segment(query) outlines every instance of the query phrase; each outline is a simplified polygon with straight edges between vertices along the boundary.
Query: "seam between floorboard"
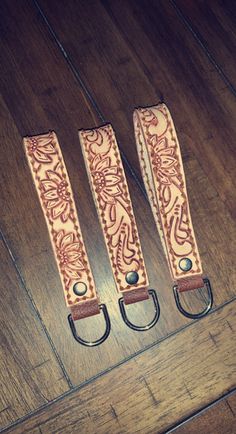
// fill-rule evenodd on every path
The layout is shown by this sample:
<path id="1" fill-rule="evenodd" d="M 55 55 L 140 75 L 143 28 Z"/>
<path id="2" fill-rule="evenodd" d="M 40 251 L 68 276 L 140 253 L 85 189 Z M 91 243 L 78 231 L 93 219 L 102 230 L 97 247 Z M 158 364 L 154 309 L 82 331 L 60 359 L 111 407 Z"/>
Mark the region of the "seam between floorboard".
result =
<path id="1" fill-rule="evenodd" d="M 90 91 L 88 87 L 84 82 L 78 70 L 74 65 L 55 32 L 53 28 L 50 24 L 39 3 L 37 0 L 32 0 L 36 8 L 40 14 L 49 31 L 54 39 L 67 63 L 71 71 L 76 79 L 80 85 L 86 97 L 87 97 L 102 123 L 104 124 L 109 123 L 100 109 L 96 101 Z M 140 190 L 146 199 L 148 201 L 146 192 L 143 185 L 142 185 L 136 172 L 132 167 L 124 153 L 120 148 L 120 152 L 124 165 L 129 173 L 135 181 Z"/>
<path id="2" fill-rule="evenodd" d="M 105 6 L 102 2 L 102 5 L 107 14 L 110 18 L 117 29 L 120 35 L 135 57 L 138 63 L 141 67 L 144 74 L 155 91 L 156 87 L 148 70 L 148 68 L 140 56 L 135 50 L 135 48 L 129 40 L 125 33 L 122 30 L 116 18 L 113 13 L 107 5 Z M 207 173 L 201 162 L 195 150 L 191 148 L 192 152 L 201 169 L 206 177 L 210 185 L 213 186 L 217 193 L 219 193 L 212 180 L 208 178 Z M 213 64 L 216 70 L 218 66 L 218 72 L 220 75 L 220 68 L 211 54 L 208 54 L 212 57 L 207 56 L 209 61 Z M 220 194 L 219 196 L 221 201 L 228 211 L 230 216 L 233 218 L 231 209 L 229 208 L 227 203 L 223 199 Z M 184 22 L 180 15 L 178 15 L 178 11 L 176 9 L 176 13 L 180 21 L 187 26 L 188 30 L 192 33 L 194 38 L 194 31 L 191 32 L 190 28 Z M 164 94 L 159 95 L 160 102 L 164 102 Z M 229 88 L 231 84 L 225 75 L 227 81 L 226 84 Z M 144 190 L 144 196 L 148 202 L 148 198 Z M 233 92 L 236 97 L 236 91 L 233 86 Z M 136 178 L 139 180 L 137 173 L 134 171 Z M 202 48 L 204 51 L 204 46 L 202 43 Z M 176 7 L 173 5 L 171 6 L 174 8 Z M 170 2 L 173 0 L 169 0 Z"/>
<path id="3" fill-rule="evenodd" d="M 91 103 L 99 118 L 103 123 L 107 122 L 102 112 L 99 108 L 95 100 L 80 75 L 57 36 L 44 13 L 37 0 L 33 0 L 34 3 L 42 18 L 64 57 L 79 84 L 80 84 L 83 91 Z M 69 394 L 78 390 L 103 375 L 135 357 L 155 346 L 160 344 L 166 339 L 184 330 L 193 324 L 190 323 L 167 335 L 156 343 L 151 344 L 137 352 L 124 359 L 120 362 L 101 372 L 97 375 L 82 383 L 78 386 L 73 386 L 67 373 L 66 374 L 66 378 L 71 389 L 38 409 L 34 412 L 30 413 L 25 417 L 33 415 L 38 411 L 40 411 L 57 401 L 58 399 L 62 399 Z M 38 310 L 30 293 L 29 293 L 10 249 L 3 235 L 3 239 L 10 254 L 18 275 L 24 287 L 39 318 L 43 328 L 56 355 L 64 374 L 66 372 L 63 366 L 62 362 L 55 348 L 52 340 Z M 121 152 L 123 159 L 133 178 L 134 178 L 145 197 L 147 200 L 147 196 L 135 172 L 131 167 L 127 159 L 121 150 Z M 211 313 L 215 312 L 222 308 L 229 303 L 233 302 L 236 298 L 234 297 L 227 301 L 211 311 Z M 15 423 L 20 423 L 21 419 L 18 419 Z M 4 428 L 5 430 L 9 428 Z"/>
<path id="4" fill-rule="evenodd" d="M 95 376 L 78 386 L 73 387 L 69 377 L 59 356 L 52 340 L 44 323 L 31 295 L 26 286 L 6 240 L 4 236 L 2 235 L 4 243 L 8 251 L 20 280 L 29 298 L 38 317 L 52 349 L 67 381 L 70 388 L 71 389 L 33 412 L 19 419 L 12 424 L 0 431 L 3 432 L 29 418 L 51 405 L 83 387 L 112 370 L 127 362 L 133 358 L 143 353 L 153 347 L 158 345 L 170 337 L 180 332 L 193 325 L 196 321 L 194 323 L 190 323 L 159 340 L 158 343 L 154 343 L 133 354 L 127 358 L 123 359 L 120 363 L 116 364 Z M 40 6 L 36 0 L 33 0 L 45 23 L 67 62 L 70 68 L 96 112 L 100 120 L 105 124 L 106 121 L 96 102 L 87 87 L 84 83 L 79 73 L 73 64 L 49 23 Z M 224 73 L 216 62 L 211 54 L 206 48 L 192 28 L 182 13 L 175 4 L 174 0 L 169 0 L 172 4 L 180 18 L 201 46 L 203 50 L 224 81 L 236 97 L 236 91 Z M 136 173 L 132 168 L 129 162 L 123 153 L 121 151 L 124 163 L 147 200 L 146 193 L 140 182 Z M 211 313 L 215 312 L 222 308 L 226 305 L 234 301 L 236 297 L 233 298 L 214 309 Z M 217 402 L 221 399 L 218 399 L 212 403 Z M 203 408 L 209 408 L 207 406 Z"/>
<path id="5" fill-rule="evenodd" d="M 203 51 L 208 59 L 212 64 L 217 71 L 223 81 L 230 90 L 235 97 L 236 95 L 236 90 L 234 86 L 229 79 L 222 68 L 221 67 L 217 62 L 215 58 L 211 52 L 207 47 L 204 42 L 204 40 L 199 31 L 195 31 L 192 25 L 191 24 L 191 20 L 186 17 L 179 6 L 176 4 L 175 0 L 169 0 L 169 1 L 174 9 L 179 18 L 185 26 L 188 29 Z"/>
<path id="6" fill-rule="evenodd" d="M 87 97 L 102 123 L 108 123 L 88 87 L 84 82 L 78 70 L 73 63 L 59 39 L 57 35 L 46 16 L 38 1 L 39 0 L 32 0 L 36 8 L 58 47 L 66 61 L 71 71 L 81 87 L 85 97 Z M 188 29 L 201 46 L 202 49 L 205 53 L 209 61 L 214 65 L 222 79 L 230 90 L 236 97 L 236 90 L 215 60 L 211 53 L 207 49 L 201 41 L 175 3 L 175 0 L 169 0 L 176 13 L 180 20 Z M 137 172 L 133 168 L 123 151 L 120 149 L 121 156 L 125 167 L 127 171 L 131 176 L 137 185 L 147 202 L 149 202 L 145 188 L 141 181 Z M 155 88 L 149 75 L 145 64 L 141 60 L 135 51 L 135 55 L 142 66 L 144 72 L 154 89 Z M 121 36 L 125 41 L 128 47 L 133 50 L 133 48 L 119 27 L 117 21 L 113 21 Z M 205 175 L 206 173 L 194 150 L 194 155 Z M 106 7 L 102 4 L 103 7 L 109 17 L 112 18 Z M 213 182 L 207 177 L 209 183 L 213 186 Z M 158 98 L 163 102 L 163 94 Z M 227 207 L 230 216 L 232 216 L 230 208 Z M 227 205 L 221 197 L 221 202 L 225 205 Z"/>
<path id="7" fill-rule="evenodd" d="M 60 357 L 58 353 L 51 337 L 36 305 L 32 296 L 25 283 L 17 264 L 9 245 L 1 229 L 0 231 L 0 235 L 7 250 L 11 260 L 14 268 L 23 288 L 25 291 L 36 315 L 36 316 L 40 322 L 42 328 L 45 334 L 50 346 L 57 361 L 60 367 L 69 387 L 69 389 L 73 389 L 73 385 L 68 374 Z"/>
<path id="8" fill-rule="evenodd" d="M 176 423 L 176 424 L 171 426 L 167 431 L 160 433 L 161 434 L 170 434 L 175 432 L 175 430 L 183 426 L 206 412 L 206 411 L 227 399 L 233 395 L 234 395 L 236 391 L 236 387 L 234 387 L 234 388 L 222 395 L 218 398 L 215 400 L 204 406 L 199 410 L 194 412 L 189 416 L 185 418 L 181 419 L 181 421 Z"/>
<path id="9" fill-rule="evenodd" d="M 18 419 L 1 430 L 0 429 L 0 433 L 5 433 L 10 429 L 14 428 L 32 417 L 36 416 L 38 414 L 54 404 L 61 401 L 65 398 L 78 391 L 90 384 L 94 382 L 108 373 L 128 362 L 134 358 L 142 354 L 150 349 L 158 346 L 167 339 L 168 339 L 174 336 L 191 327 L 198 322 L 204 320 L 204 318 L 201 318 L 189 323 L 177 330 L 158 340 L 158 342 L 154 342 L 151 344 L 127 357 L 121 361 L 101 372 L 80 384 L 76 386 L 74 386 L 69 390 L 42 406 Z M 222 309 L 236 300 L 236 296 L 221 305 L 212 310 L 208 313 L 208 317 L 209 316 L 218 311 Z M 221 398 L 217 398 L 213 403 L 220 399 Z M 234 391 L 235 387 L 231 390 Z M 43 422 L 46 423 L 47 419 Z M 199 410 L 195 412 L 197 414 Z M 163 432 L 162 434 L 168 434 Z"/>
<path id="10" fill-rule="evenodd" d="M 83 80 L 78 70 L 74 65 L 63 45 L 60 41 L 59 38 L 51 25 L 38 0 L 33 0 L 34 5 L 40 14 L 45 24 L 66 61 L 69 67 L 69 68 L 80 85 L 85 96 L 86 99 L 86 96 L 103 124 L 107 122 L 104 115 L 98 105 L 85 82 Z M 147 202 L 150 207 L 149 200 L 145 189 L 140 180 L 138 175 L 131 165 L 121 149 L 120 148 L 120 152 L 126 169 L 129 173 L 137 185 Z M 116 21 L 113 21 L 121 36 L 125 41 L 129 49 L 132 49 L 132 47 L 121 30 Z M 144 73 L 147 77 L 150 82 L 151 81 L 147 74 L 146 67 L 142 62 L 142 66 L 144 69 Z M 102 5 L 108 16 L 111 20 L 111 17 L 105 6 L 102 3 Z M 137 57 L 137 62 L 140 63 L 140 59 L 135 52 L 135 56 Z M 200 296 L 204 303 L 204 298 L 200 291 Z M 200 166 L 204 173 L 205 173 L 198 159 L 197 160 Z M 211 184 L 213 183 L 209 180 L 208 180 Z M 152 87 L 154 85 L 151 83 Z M 195 158 L 197 158 L 195 154 Z"/>
<path id="11" fill-rule="evenodd" d="M 56 34 L 53 28 L 50 24 L 40 5 L 37 0 L 33 0 L 34 3 L 42 18 L 53 38 L 58 47 L 66 61 L 69 67 L 69 68 L 80 85 L 85 95 L 85 99 L 87 97 L 102 123 L 105 124 L 109 121 L 106 121 L 105 117 L 87 86 L 84 82 L 80 75 L 80 74 L 70 58 Z M 119 149 L 125 167 L 137 185 L 144 197 L 149 207 L 150 205 L 149 200 L 146 191 L 139 178 L 137 173 L 132 167 L 127 158 L 121 149 Z M 199 292 L 201 299 L 205 301 L 203 296 L 201 292 Z M 124 36 L 120 31 L 122 37 Z M 127 43 L 128 47 L 130 45 Z"/>

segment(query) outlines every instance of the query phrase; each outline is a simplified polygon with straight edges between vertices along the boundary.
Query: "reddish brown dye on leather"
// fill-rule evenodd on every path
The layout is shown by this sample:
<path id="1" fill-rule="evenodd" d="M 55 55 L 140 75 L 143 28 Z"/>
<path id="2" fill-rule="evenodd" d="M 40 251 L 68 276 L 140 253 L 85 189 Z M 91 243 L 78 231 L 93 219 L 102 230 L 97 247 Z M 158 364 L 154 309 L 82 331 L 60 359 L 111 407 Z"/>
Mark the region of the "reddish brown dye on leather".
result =
<path id="1" fill-rule="evenodd" d="M 131 291 L 125 291 L 123 295 L 125 305 L 135 303 L 141 301 L 146 300 L 149 298 L 148 289 L 146 288 L 141 288 L 136 289 L 132 289 Z"/>
<path id="2" fill-rule="evenodd" d="M 73 320 L 76 320 L 95 315 L 100 313 L 100 311 L 98 301 L 97 299 L 92 299 L 94 300 L 84 302 L 84 303 L 71 306 L 71 312 Z"/>
<path id="3" fill-rule="evenodd" d="M 203 278 L 202 276 L 192 276 L 194 277 L 185 278 L 177 280 L 178 290 L 180 292 L 182 292 L 196 289 L 204 287 L 204 283 Z"/>

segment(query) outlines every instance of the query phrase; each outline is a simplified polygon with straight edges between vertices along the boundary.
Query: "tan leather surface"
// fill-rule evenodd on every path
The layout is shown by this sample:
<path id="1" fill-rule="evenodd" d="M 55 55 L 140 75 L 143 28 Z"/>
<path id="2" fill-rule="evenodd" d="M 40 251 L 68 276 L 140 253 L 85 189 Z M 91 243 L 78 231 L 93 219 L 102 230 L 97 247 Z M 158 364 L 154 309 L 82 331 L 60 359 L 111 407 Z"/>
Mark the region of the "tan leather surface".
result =
<path id="1" fill-rule="evenodd" d="M 24 146 L 27 159 L 47 225 L 64 292 L 66 303 L 71 310 L 73 319 L 77 319 L 99 313 L 98 299 L 94 282 L 84 244 L 81 232 L 69 178 L 57 138 L 55 132 L 51 132 L 41 135 L 24 138 Z M 86 285 L 87 291 L 84 295 L 80 296 L 76 295 L 73 290 L 74 284 L 78 282 Z"/>
<path id="2" fill-rule="evenodd" d="M 146 189 L 156 224 L 167 259 L 172 278 L 180 285 L 182 291 L 204 286 L 203 285 L 202 277 L 202 267 L 191 219 L 184 172 L 180 148 L 173 121 L 169 111 L 165 104 L 160 104 L 156 106 L 145 108 L 139 108 L 133 112 L 134 127 L 136 142 L 141 169 Z M 193 276 L 198 277 L 193 280 Z"/>
<path id="3" fill-rule="evenodd" d="M 131 303 L 145 299 L 149 297 L 147 290 L 148 284 L 148 280 L 134 215 L 124 171 L 114 132 L 110 124 L 91 130 L 82 130 L 78 132 L 90 183 L 101 224 L 112 269 L 118 292 L 122 292 L 126 303 Z M 127 284 L 127 273 L 137 273 L 138 277 L 137 283 Z"/>

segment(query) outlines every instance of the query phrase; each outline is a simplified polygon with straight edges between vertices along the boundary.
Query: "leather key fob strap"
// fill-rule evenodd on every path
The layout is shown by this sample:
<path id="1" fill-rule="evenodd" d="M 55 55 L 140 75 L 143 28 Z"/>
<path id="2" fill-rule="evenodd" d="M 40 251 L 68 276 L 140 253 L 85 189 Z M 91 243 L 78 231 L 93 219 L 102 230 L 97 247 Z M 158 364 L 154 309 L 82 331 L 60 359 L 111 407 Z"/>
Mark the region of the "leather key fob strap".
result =
<path id="1" fill-rule="evenodd" d="M 142 252 L 137 228 L 124 171 L 118 147 L 112 125 L 108 124 L 91 130 L 79 130 L 79 136 L 89 179 L 102 229 L 117 289 L 119 293 L 123 295 L 125 304 L 134 303 L 149 298 L 148 285 L 149 284 Z"/>
<path id="2" fill-rule="evenodd" d="M 202 275 L 202 266 L 191 218 L 184 171 L 179 143 L 172 118 L 170 112 L 165 104 L 160 104 L 156 106 L 136 109 L 133 116 L 136 143 L 143 179 L 157 228 L 161 239 L 168 263 L 170 272 L 173 279 L 178 286 L 178 292 L 204 287 L 204 283 Z"/>
<path id="3" fill-rule="evenodd" d="M 24 138 L 24 146 L 27 159 L 42 209 L 47 225 L 64 292 L 66 303 L 70 310 L 73 320 L 75 320 L 100 313 L 99 305 L 99 301 L 92 273 L 90 267 L 84 244 L 69 178 L 56 134 L 52 132 L 45 134 Z"/>

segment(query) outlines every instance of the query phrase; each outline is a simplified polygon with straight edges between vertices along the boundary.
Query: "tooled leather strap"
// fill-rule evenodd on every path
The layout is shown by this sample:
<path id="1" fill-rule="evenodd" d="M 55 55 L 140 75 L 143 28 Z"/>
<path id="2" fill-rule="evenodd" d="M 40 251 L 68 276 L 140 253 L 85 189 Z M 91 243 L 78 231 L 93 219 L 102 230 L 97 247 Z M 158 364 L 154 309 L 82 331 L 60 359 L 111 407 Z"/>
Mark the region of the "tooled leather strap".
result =
<path id="1" fill-rule="evenodd" d="M 99 306 L 99 302 L 94 282 L 85 248 L 77 215 L 72 191 L 68 175 L 57 138 L 55 132 L 50 132 L 46 134 L 24 138 L 24 146 L 28 162 L 41 205 L 47 225 L 63 288 L 67 306 L 70 308 L 73 320 L 75 320 L 100 313 Z"/>
<path id="2" fill-rule="evenodd" d="M 148 289 L 148 280 L 134 215 L 124 171 L 114 132 L 111 125 L 110 124 L 91 130 L 83 130 L 79 131 L 79 135 L 88 174 L 91 186 L 102 228 L 110 261 L 118 292 L 122 293 L 125 304 L 129 304 L 149 298 Z"/>
<path id="3" fill-rule="evenodd" d="M 169 111 L 165 104 L 159 104 L 159 105 L 147 108 L 138 108 L 134 113 L 134 126 L 136 142 L 143 178 L 154 217 L 168 262 L 172 278 L 177 282 L 179 292 L 204 287 L 201 262 L 195 237 L 191 219 L 184 172 L 180 148 L 173 121 Z"/>

